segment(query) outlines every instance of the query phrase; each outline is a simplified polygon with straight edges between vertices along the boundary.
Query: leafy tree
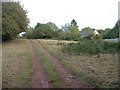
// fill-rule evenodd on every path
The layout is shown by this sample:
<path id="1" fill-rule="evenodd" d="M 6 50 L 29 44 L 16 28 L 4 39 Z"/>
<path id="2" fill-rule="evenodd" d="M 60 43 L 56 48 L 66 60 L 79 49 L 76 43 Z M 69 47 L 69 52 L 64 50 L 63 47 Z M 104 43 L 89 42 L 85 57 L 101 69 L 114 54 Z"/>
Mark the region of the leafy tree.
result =
<path id="1" fill-rule="evenodd" d="M 36 24 L 35 29 L 43 26 L 42 25 L 41 23 L 37 23 L 37 26 Z"/>
<path id="2" fill-rule="evenodd" d="M 104 39 L 107 38 L 108 34 L 108 32 L 109 34 L 112 29 L 111 28 L 107 28 L 104 30 L 103 37 Z"/>
<path id="3" fill-rule="evenodd" d="M 27 28 L 27 24 L 28 26 L 29 21 L 26 14 L 27 12 L 21 7 L 19 2 L 3 2 L 2 5 L 2 21 L 3 19 L 2 26 L 2 30 L 3 28 L 2 33 L 2 40 L 6 40 L 13 39 L 17 36 L 17 34 L 26 30 Z"/>
<path id="4" fill-rule="evenodd" d="M 106 28 L 105 30 L 101 29 L 102 30 L 97 30 L 98 32 L 101 36 L 101 37 L 105 39 L 106 37 L 107 39 L 107 35 L 111 30 L 111 28 Z"/>
<path id="5" fill-rule="evenodd" d="M 53 33 L 55 32 L 49 24 L 45 24 L 37 23 L 37 26 L 36 24 L 34 31 L 33 29 L 32 34 L 29 35 L 33 35 L 30 37 L 36 39 L 43 38 L 53 38 L 54 37 Z M 27 38 L 29 38 L 28 36 Z M 28 33 L 29 33 L 29 32 L 28 31 Z"/>
<path id="6" fill-rule="evenodd" d="M 117 21 L 115 25 L 111 31 L 110 31 L 106 34 L 106 38 L 119 38 L 119 27 L 120 21 Z"/>
<path id="7" fill-rule="evenodd" d="M 29 39 L 34 38 L 34 32 L 33 34 L 34 29 L 30 27 L 30 29 L 29 27 L 26 31 L 25 37 L 27 37 Z"/>
<path id="8" fill-rule="evenodd" d="M 70 27 L 69 23 L 66 23 L 63 27 L 62 25 L 62 30 L 64 30 L 64 32 L 68 32 L 69 27 Z"/>
<path id="9" fill-rule="evenodd" d="M 94 28 L 86 27 L 84 28 L 80 31 L 84 31 L 95 30 Z"/>
<path id="10" fill-rule="evenodd" d="M 41 29 L 42 29 L 44 34 L 45 34 L 44 38 L 52 38 L 53 34 L 53 30 L 49 25 L 45 24 Z"/>
<path id="11" fill-rule="evenodd" d="M 58 30 L 58 28 L 54 23 L 50 22 L 49 22 L 45 24 L 51 27 L 52 30 L 53 28 L 53 31 Z"/>
<path id="12" fill-rule="evenodd" d="M 69 26 L 69 31 L 72 33 L 79 33 L 79 29 L 75 26 L 71 26 L 70 28 Z"/>
<path id="13" fill-rule="evenodd" d="M 63 26 L 62 27 L 63 31 L 64 29 L 65 34 L 64 35 L 64 39 L 70 40 L 78 37 L 79 35 L 79 30 L 77 24 L 77 22 L 73 19 L 71 22 L 71 24 L 67 23 Z"/>
<path id="14" fill-rule="evenodd" d="M 64 39 L 65 33 L 62 29 L 60 29 L 58 30 L 53 32 L 53 38 L 60 39 Z"/>
<path id="15" fill-rule="evenodd" d="M 63 30 L 59 30 L 58 33 L 58 37 L 63 39 L 65 34 Z"/>
<path id="16" fill-rule="evenodd" d="M 79 30 L 77 26 L 71 26 L 70 28 L 69 26 L 70 36 L 72 38 L 74 38 L 78 37 L 79 33 Z"/>

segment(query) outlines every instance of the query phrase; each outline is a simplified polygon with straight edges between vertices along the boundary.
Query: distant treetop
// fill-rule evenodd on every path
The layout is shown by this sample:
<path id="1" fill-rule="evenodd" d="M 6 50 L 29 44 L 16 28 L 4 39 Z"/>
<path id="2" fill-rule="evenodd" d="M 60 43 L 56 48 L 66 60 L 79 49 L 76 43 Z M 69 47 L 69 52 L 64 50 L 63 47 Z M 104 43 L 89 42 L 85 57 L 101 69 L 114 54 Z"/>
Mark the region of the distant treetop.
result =
<path id="1" fill-rule="evenodd" d="M 71 26 L 77 26 L 77 22 L 73 19 L 71 22 Z"/>

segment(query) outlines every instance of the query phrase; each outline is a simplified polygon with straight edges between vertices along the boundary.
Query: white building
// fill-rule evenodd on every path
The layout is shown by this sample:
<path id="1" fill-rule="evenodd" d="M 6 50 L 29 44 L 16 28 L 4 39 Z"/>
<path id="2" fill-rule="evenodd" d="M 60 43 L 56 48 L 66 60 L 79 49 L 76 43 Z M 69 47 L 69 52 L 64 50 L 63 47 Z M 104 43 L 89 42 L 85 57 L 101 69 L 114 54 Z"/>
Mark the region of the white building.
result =
<path id="1" fill-rule="evenodd" d="M 19 33 L 19 36 L 21 37 L 26 34 L 26 32 L 23 32 Z"/>
<path id="2" fill-rule="evenodd" d="M 98 35 L 100 34 L 96 31 L 98 30 L 87 30 L 85 31 L 81 31 L 80 34 L 81 37 L 85 37 L 91 34 Z"/>

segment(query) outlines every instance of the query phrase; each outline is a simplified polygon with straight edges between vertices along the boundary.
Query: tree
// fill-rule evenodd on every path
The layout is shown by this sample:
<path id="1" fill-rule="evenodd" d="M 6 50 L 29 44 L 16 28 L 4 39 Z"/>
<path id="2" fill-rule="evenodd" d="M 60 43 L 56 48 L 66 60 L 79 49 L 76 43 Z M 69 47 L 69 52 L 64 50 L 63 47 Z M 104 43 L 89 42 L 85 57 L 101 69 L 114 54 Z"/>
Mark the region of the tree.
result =
<path id="1" fill-rule="evenodd" d="M 55 35 L 58 35 L 56 37 L 59 39 L 64 39 L 65 33 L 62 29 L 59 29 Z"/>
<path id="2" fill-rule="evenodd" d="M 119 22 L 118 20 L 112 30 L 108 33 L 108 38 L 119 38 L 119 32 L 120 26 L 119 28 L 120 23 L 120 19 Z"/>
<path id="3" fill-rule="evenodd" d="M 97 30 L 99 34 L 100 34 L 103 39 L 107 38 L 107 34 L 111 31 L 111 28 L 106 28 L 104 31 L 103 29 Z"/>
<path id="4" fill-rule="evenodd" d="M 34 30 L 31 32 L 32 34 L 27 34 L 29 35 L 33 35 L 26 38 L 30 38 L 29 37 L 36 39 L 43 38 L 53 38 L 54 37 L 53 33 L 56 32 L 52 29 L 51 25 L 47 24 L 49 23 L 45 24 L 37 23 L 37 25 L 36 25 Z M 27 32 L 29 33 L 29 31 Z"/>
<path id="5" fill-rule="evenodd" d="M 109 34 L 112 29 L 111 28 L 107 28 L 104 30 L 103 37 L 105 39 L 106 39 L 108 35 L 108 32 Z"/>
<path id="6" fill-rule="evenodd" d="M 73 19 L 71 22 L 71 26 L 77 26 L 77 22 Z"/>
<path id="7" fill-rule="evenodd" d="M 34 29 L 30 27 L 30 29 L 29 27 L 26 31 L 25 37 L 27 37 L 29 39 L 34 38 L 34 32 L 33 34 Z"/>
<path id="8" fill-rule="evenodd" d="M 63 27 L 62 25 L 62 30 L 64 30 L 64 32 L 68 32 L 69 27 L 70 27 L 69 23 L 66 23 Z"/>
<path id="9" fill-rule="evenodd" d="M 111 31 L 110 31 L 106 34 L 106 38 L 119 38 L 119 27 L 120 21 L 117 21 L 115 25 Z"/>
<path id="10" fill-rule="evenodd" d="M 2 40 L 5 40 L 14 39 L 14 37 L 16 37 L 18 33 L 25 31 L 27 28 L 29 21 L 26 14 L 27 12 L 21 7 L 19 2 L 3 2 L 2 5 L 2 21 L 3 19 L 2 26 L 2 30 L 3 28 L 2 33 Z"/>
<path id="11" fill-rule="evenodd" d="M 53 30 L 54 31 L 58 30 L 58 28 L 54 23 L 50 22 L 46 23 L 46 25 L 50 26 Z"/>
<path id="12" fill-rule="evenodd" d="M 80 31 L 84 31 L 95 30 L 94 28 L 86 27 L 84 28 Z"/>
<path id="13" fill-rule="evenodd" d="M 69 26 L 69 31 L 72 33 L 79 33 L 79 29 L 75 26 L 71 26 L 70 28 Z"/>
<path id="14" fill-rule="evenodd" d="M 35 29 L 43 26 L 42 25 L 41 23 L 37 23 L 37 26 L 36 24 Z"/>
<path id="15" fill-rule="evenodd" d="M 45 24 L 41 29 L 42 29 L 44 34 L 45 34 L 44 38 L 52 38 L 53 34 L 53 30 L 49 25 Z"/>
<path id="16" fill-rule="evenodd" d="M 77 24 L 77 22 L 73 19 L 71 22 L 71 24 L 67 23 L 63 26 L 62 27 L 63 31 L 64 29 L 65 34 L 64 35 L 64 39 L 70 40 L 71 39 L 77 38 L 79 35 L 79 30 Z"/>
<path id="17" fill-rule="evenodd" d="M 70 35 L 71 40 L 73 38 L 75 38 L 79 36 L 79 31 L 78 27 L 74 26 L 70 26 L 72 27 L 69 27 Z"/>

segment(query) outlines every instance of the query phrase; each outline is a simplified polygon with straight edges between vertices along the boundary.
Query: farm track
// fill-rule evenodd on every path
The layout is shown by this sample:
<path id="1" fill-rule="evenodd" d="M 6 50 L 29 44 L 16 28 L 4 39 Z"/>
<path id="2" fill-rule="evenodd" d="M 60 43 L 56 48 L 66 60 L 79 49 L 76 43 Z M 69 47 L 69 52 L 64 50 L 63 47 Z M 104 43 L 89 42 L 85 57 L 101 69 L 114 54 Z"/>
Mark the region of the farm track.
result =
<path id="1" fill-rule="evenodd" d="M 80 88 L 88 88 L 95 89 L 95 90 L 100 87 L 104 87 L 109 86 L 113 88 L 112 84 L 113 85 L 117 85 L 117 80 L 118 80 L 117 76 L 118 72 L 117 70 L 118 66 L 117 57 L 119 57 L 115 54 L 104 54 L 99 57 L 96 55 L 88 56 L 84 55 L 78 56 L 63 55 L 65 54 L 60 51 L 61 50 L 63 41 L 52 41 L 33 40 L 27 40 L 29 39 L 24 40 L 20 39 L 21 40 L 15 40 L 8 42 L 3 43 L 3 62 L 3 76 L 2 83 L 3 89 L 6 88 L 26 88 L 26 90 L 27 90 L 27 88 L 32 90 L 34 88 Z M 76 74 L 77 71 L 81 73 L 83 73 L 89 77 L 86 77 L 86 83 L 81 82 L 80 78 L 84 80 L 84 76 L 81 76 L 77 72 Z M 88 85 L 90 84 L 95 86 L 96 87 L 92 88 Z M 67 64 L 70 66 L 66 68 L 65 68 Z M 61 60 L 57 59 L 62 56 Z M 90 72 L 94 69 L 94 73 Z M 87 80 L 91 80 L 91 81 L 87 83 Z M 69 43 L 67 40 L 65 43 Z M 52 54 L 48 53 L 50 52 L 54 54 Z M 56 58 L 57 55 L 61 55 L 57 57 Z M 75 71 L 72 73 L 73 69 Z M 75 68 L 71 68 L 75 66 Z"/>
<path id="2" fill-rule="evenodd" d="M 32 57 L 32 64 L 33 70 L 31 78 L 30 87 L 35 88 L 49 88 L 50 87 L 48 83 L 48 80 L 43 70 L 43 68 L 39 61 L 39 58 L 35 52 L 34 48 L 33 47 L 32 41 L 30 39 L 29 42 L 29 50 Z"/>
<path id="3" fill-rule="evenodd" d="M 67 82 L 67 86 L 66 84 L 67 88 L 87 88 L 91 89 L 94 87 L 91 87 L 88 85 L 84 83 L 79 81 L 76 77 L 74 77 L 76 76 L 71 73 L 66 69 L 65 69 L 63 65 L 59 63 L 57 59 L 53 56 L 44 48 L 42 46 L 37 40 L 34 40 L 33 43 L 37 44 L 40 51 L 41 50 L 49 59 L 50 57 L 50 60 L 55 67 L 56 67 L 57 71 L 61 73 L 62 76 L 63 74 L 63 76 L 66 80 Z M 31 51 L 32 53 L 32 50 Z"/>

